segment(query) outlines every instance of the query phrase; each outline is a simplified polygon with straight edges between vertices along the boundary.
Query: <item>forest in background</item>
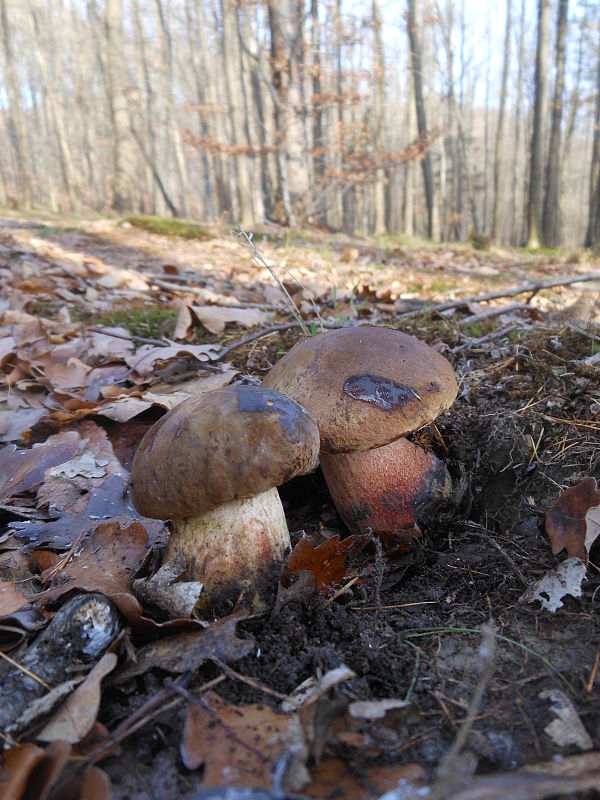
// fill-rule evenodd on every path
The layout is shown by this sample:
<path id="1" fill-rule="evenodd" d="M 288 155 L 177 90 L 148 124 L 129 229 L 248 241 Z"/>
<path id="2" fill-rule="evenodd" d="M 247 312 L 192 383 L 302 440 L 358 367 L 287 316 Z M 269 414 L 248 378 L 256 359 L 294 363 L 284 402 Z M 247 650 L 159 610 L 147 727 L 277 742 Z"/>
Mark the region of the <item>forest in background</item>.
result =
<path id="1" fill-rule="evenodd" d="M 225 218 L 252 230 L 269 220 L 293 226 L 320 225 L 362 235 L 391 232 L 449 241 L 467 239 L 531 246 L 596 245 L 600 242 L 600 6 L 590 0 L 509 0 L 477 4 L 463 0 L 413 0 L 352 2 L 341 0 L 0 0 L 0 125 L 5 145 L 0 152 L 0 203 L 16 208 L 156 214 L 207 220 Z"/>

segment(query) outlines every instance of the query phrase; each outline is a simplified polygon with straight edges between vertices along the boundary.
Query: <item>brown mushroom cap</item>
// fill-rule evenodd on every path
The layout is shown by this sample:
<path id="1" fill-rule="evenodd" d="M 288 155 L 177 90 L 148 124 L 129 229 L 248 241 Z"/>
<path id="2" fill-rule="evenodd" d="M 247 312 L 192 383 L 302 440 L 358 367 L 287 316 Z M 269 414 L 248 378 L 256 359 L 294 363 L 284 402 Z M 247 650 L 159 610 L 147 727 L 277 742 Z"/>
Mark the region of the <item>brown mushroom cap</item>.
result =
<path id="1" fill-rule="evenodd" d="M 337 453 L 363 451 L 382 446 L 431 422 L 453 403 L 458 389 L 452 366 L 444 357 L 419 339 L 393 329 L 373 326 L 359 326 L 328 331 L 296 344 L 269 372 L 262 383 L 264 387 L 276 390 L 296 400 L 317 420 L 321 439 L 321 453 Z"/>
<path id="2" fill-rule="evenodd" d="M 315 469 L 318 460 L 319 438 L 317 426 L 308 414 L 293 400 L 276 392 L 253 386 L 232 386 L 219 390 L 202 394 L 185 401 L 167 413 L 146 433 L 135 455 L 131 475 L 131 488 L 133 504 L 140 513 L 148 517 L 166 519 L 190 517 L 235 499 L 249 498 L 283 483 L 295 476 Z"/>

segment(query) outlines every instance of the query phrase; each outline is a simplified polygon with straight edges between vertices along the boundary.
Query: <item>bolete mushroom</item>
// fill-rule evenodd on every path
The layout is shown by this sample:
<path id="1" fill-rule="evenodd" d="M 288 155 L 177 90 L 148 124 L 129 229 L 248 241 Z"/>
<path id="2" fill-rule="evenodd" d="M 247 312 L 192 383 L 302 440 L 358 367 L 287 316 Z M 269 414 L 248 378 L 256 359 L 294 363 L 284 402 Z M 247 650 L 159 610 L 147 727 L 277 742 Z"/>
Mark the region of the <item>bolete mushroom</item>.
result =
<path id="1" fill-rule="evenodd" d="M 168 412 L 144 436 L 135 455 L 131 475 L 132 502 L 140 513 L 148 517 L 173 520 L 164 561 L 174 561 L 177 554 L 183 554 L 187 568 L 186 577 L 203 582 L 207 597 L 236 597 L 246 587 L 259 595 L 263 579 L 272 582 L 273 573 L 280 565 L 290 542 L 284 511 L 276 487 L 295 476 L 313 471 L 318 463 L 319 436 L 316 424 L 295 401 L 277 392 L 254 386 L 232 386 L 190 398 Z"/>
<path id="2" fill-rule="evenodd" d="M 451 490 L 451 479 L 442 461 L 403 437 L 432 422 L 451 405 L 457 393 L 457 385 L 451 365 L 441 354 L 414 337 L 393 329 L 366 325 L 325 332 L 295 345 L 269 372 L 262 383 L 264 387 L 282 392 L 300 403 L 316 421 L 320 432 L 321 466 L 335 506 L 349 529 L 356 533 L 369 530 L 382 535 L 414 528 L 423 510 L 448 498 Z"/>

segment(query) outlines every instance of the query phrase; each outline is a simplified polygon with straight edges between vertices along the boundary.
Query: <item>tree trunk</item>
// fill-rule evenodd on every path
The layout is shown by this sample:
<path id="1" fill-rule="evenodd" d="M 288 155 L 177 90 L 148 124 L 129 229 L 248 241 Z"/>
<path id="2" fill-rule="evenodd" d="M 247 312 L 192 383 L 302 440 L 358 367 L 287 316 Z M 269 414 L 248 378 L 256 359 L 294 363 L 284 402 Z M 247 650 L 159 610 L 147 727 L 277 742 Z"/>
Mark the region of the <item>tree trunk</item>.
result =
<path id="1" fill-rule="evenodd" d="M 249 144 L 245 122 L 245 105 L 241 79 L 242 65 L 236 17 L 237 9 L 235 0 L 221 0 L 224 71 L 232 135 L 233 139 L 237 197 L 239 205 L 239 221 L 243 228 L 253 228 L 257 222 L 253 205 L 253 195 L 248 154 Z"/>
<path id="2" fill-rule="evenodd" d="M 415 161 L 411 160 L 404 166 L 404 191 L 403 218 L 402 231 L 408 236 L 414 236 L 414 208 L 415 176 L 416 168 Z M 406 106 L 406 133 L 409 143 L 415 140 L 416 132 L 413 74 L 410 64 L 410 52 L 407 55 L 408 60 Z"/>
<path id="3" fill-rule="evenodd" d="M 106 64 L 109 93 L 111 119 L 113 130 L 113 189 L 112 208 L 119 213 L 134 211 L 133 190 L 135 183 L 135 170 L 134 151 L 126 93 L 127 58 L 124 49 L 123 18 L 123 7 L 122 0 L 106 0 L 106 11 L 105 22 L 107 51 L 106 56 Z"/>
<path id="4" fill-rule="evenodd" d="M 379 0 L 372 0 L 372 11 L 374 35 L 374 115 L 373 123 L 374 151 L 376 163 L 381 162 L 381 154 L 384 135 L 385 72 L 384 52 L 382 34 L 382 24 Z M 374 190 L 374 204 L 375 208 L 374 233 L 378 235 L 386 232 L 385 185 L 385 172 L 382 166 L 376 166 L 376 172 Z"/>
<path id="5" fill-rule="evenodd" d="M 31 206 L 33 199 L 33 182 L 26 145 L 25 124 L 22 111 L 20 84 L 15 57 L 12 44 L 7 9 L 7 0 L 0 0 L 0 8 L 6 69 L 5 77 L 6 83 L 5 89 L 8 96 L 9 124 L 11 142 L 13 148 L 17 170 L 18 195 L 16 199 L 19 204 L 27 207 Z"/>
<path id="6" fill-rule="evenodd" d="M 525 0 L 521 0 L 520 24 L 519 29 L 517 86 L 517 94 L 515 110 L 515 139 L 513 165 L 511 189 L 511 213 L 510 240 L 513 245 L 521 244 L 519 231 L 523 217 L 517 214 L 517 189 L 519 182 L 519 163 L 521 135 L 521 117 L 523 86 L 524 54 L 525 30 Z"/>
<path id="7" fill-rule="evenodd" d="M 293 226 L 310 206 L 310 186 L 304 130 L 301 64 L 303 0 L 269 0 L 269 23 L 271 35 L 271 50 L 272 80 L 279 98 L 279 103 L 276 107 L 276 127 L 284 145 L 285 175 L 293 216 L 288 222 Z"/>
<path id="8" fill-rule="evenodd" d="M 542 217 L 542 206 L 545 126 L 548 102 L 547 97 L 548 77 L 547 73 L 549 40 L 550 0 L 538 0 L 538 18 L 536 64 L 534 89 L 535 93 L 533 127 L 530 154 L 530 167 L 529 190 L 527 209 L 527 225 L 528 233 L 527 246 L 531 248 L 539 248 Z"/>
<path id="9" fill-rule="evenodd" d="M 420 36 L 417 24 L 418 4 L 419 0 L 408 0 L 408 29 L 412 71 L 415 97 L 415 104 L 419 137 L 424 142 L 427 138 L 428 134 L 423 93 L 422 76 L 422 61 Z M 430 154 L 428 150 L 421 161 L 428 215 L 427 230 L 428 237 L 435 240 L 439 239 L 439 222 Z"/>
<path id="10" fill-rule="evenodd" d="M 589 216 L 585 243 L 585 247 L 597 247 L 600 242 L 600 47 L 599 45 L 597 59 L 596 92 L 596 100 L 594 122 L 594 130 L 590 179 L 589 206 Z"/>
<path id="11" fill-rule="evenodd" d="M 544 199 L 542 227 L 542 240 L 544 245 L 554 247 L 560 243 L 560 196 L 561 129 L 565 75 L 565 45 L 567 29 L 568 0 L 559 0 L 557 22 L 555 68 L 555 81 L 549 150 L 546 174 L 546 187 Z"/>
<path id="12" fill-rule="evenodd" d="M 499 110 L 495 142 L 494 161 L 494 190 L 491 237 L 493 241 L 498 241 L 500 234 L 500 215 L 503 196 L 502 145 L 507 90 L 510 58 L 511 14 L 511 0 L 507 0 L 506 7 L 506 19 L 502 79 Z"/>

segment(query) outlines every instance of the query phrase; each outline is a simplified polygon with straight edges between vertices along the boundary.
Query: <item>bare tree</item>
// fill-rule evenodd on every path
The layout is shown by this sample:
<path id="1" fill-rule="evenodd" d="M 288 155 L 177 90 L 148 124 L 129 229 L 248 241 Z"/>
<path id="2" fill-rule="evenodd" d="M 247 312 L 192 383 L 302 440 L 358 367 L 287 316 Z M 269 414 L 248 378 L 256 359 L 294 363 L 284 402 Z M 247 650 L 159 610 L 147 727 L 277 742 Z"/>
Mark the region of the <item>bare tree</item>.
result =
<path id="1" fill-rule="evenodd" d="M 374 35 L 374 110 L 373 118 L 375 160 L 379 159 L 384 136 L 383 123 L 383 115 L 385 96 L 385 68 L 381 16 L 379 0 L 372 0 L 372 12 Z M 374 234 L 383 234 L 386 230 L 385 193 L 385 172 L 382 166 L 376 166 L 376 173 L 374 189 L 374 203 L 375 209 Z"/>
<path id="2" fill-rule="evenodd" d="M 565 76 L 565 43 L 567 31 L 568 0 L 559 0 L 556 31 L 555 70 L 555 80 L 550 139 L 546 177 L 542 224 L 542 242 L 548 246 L 556 246 L 560 241 L 560 194 L 561 130 Z"/>
<path id="3" fill-rule="evenodd" d="M 245 120 L 245 103 L 242 82 L 242 65 L 236 17 L 237 7 L 235 0 L 221 0 L 221 10 L 223 30 L 222 35 L 222 43 L 225 79 L 233 143 L 237 196 L 239 204 L 239 221 L 242 226 L 248 228 L 255 227 L 257 220 L 253 204 L 253 193 L 248 155 L 250 145 Z"/>
<path id="4" fill-rule="evenodd" d="M 106 32 L 106 65 L 113 136 L 113 190 L 112 207 L 118 212 L 131 212 L 134 208 L 135 165 L 133 144 L 126 92 L 127 61 L 124 46 L 123 21 L 123 7 L 122 0 L 106 0 L 105 28 Z"/>
<path id="5" fill-rule="evenodd" d="M 419 0 L 408 0 L 408 30 L 415 99 L 415 104 L 419 137 L 423 142 L 427 139 L 429 132 L 427 128 L 426 116 L 423 92 L 422 73 L 422 58 L 421 41 L 417 18 L 419 7 Z M 433 239 L 439 239 L 439 219 L 430 153 L 427 151 L 421 161 L 424 186 L 426 197 L 428 215 L 427 232 L 428 236 Z"/>
<path id="6" fill-rule="evenodd" d="M 585 243 L 586 247 L 597 247 L 600 242 L 600 42 L 599 40 L 597 52 L 596 95 L 594 122 L 594 130 L 590 179 L 589 204 L 589 215 Z"/>
<path id="7" fill-rule="evenodd" d="M 307 153 L 304 131 L 301 65 L 303 0 L 269 0 L 269 23 L 271 35 L 271 64 L 272 80 L 279 99 L 276 109 L 276 124 L 284 146 L 284 157 L 283 172 L 280 176 L 282 183 L 287 183 L 293 217 L 289 221 L 291 225 L 296 225 L 298 215 L 302 215 L 310 204 L 310 188 Z"/>
<path id="8" fill-rule="evenodd" d="M 527 209 L 527 225 L 528 233 L 527 246 L 532 248 L 539 247 L 540 242 L 539 233 L 541 229 L 543 197 L 544 143 L 548 102 L 547 93 L 548 81 L 547 72 L 549 41 L 550 0 L 538 0 L 537 52 L 536 50 L 534 115 L 530 154 L 530 167 L 529 190 Z"/>
<path id="9" fill-rule="evenodd" d="M 497 241 L 499 237 L 501 203 L 503 198 L 502 165 L 502 149 L 505 111 L 510 60 L 510 45 L 512 18 L 511 0 L 507 0 L 506 7 L 506 21 L 504 43 L 504 51 L 499 108 L 494 151 L 494 190 L 491 237 L 493 241 Z"/>
<path id="10" fill-rule="evenodd" d="M 22 108 L 20 82 L 17 61 L 12 44 L 12 34 L 7 11 L 7 0 L 0 0 L 0 11 L 2 22 L 2 28 L 5 63 L 5 76 L 9 107 L 9 125 L 17 170 L 18 201 L 23 205 L 30 206 L 33 199 L 33 184 L 26 144 L 25 125 Z"/>

